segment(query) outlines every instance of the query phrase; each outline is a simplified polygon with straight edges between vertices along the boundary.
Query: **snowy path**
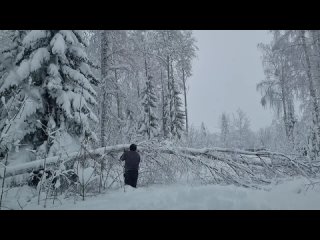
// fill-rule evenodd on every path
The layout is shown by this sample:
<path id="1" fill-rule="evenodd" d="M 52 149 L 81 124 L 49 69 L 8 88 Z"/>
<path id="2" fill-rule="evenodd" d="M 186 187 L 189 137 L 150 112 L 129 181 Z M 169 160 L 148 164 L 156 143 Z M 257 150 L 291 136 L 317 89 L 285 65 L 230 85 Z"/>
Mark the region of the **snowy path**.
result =
<path id="1" fill-rule="evenodd" d="M 171 210 L 178 209 L 228 209 L 302 209 L 320 209 L 320 190 L 315 189 L 306 191 L 302 186 L 308 182 L 302 179 L 299 179 L 275 186 L 270 191 L 249 189 L 232 186 L 218 186 L 214 185 L 200 186 L 171 185 L 169 186 L 152 186 L 144 188 L 132 189 L 130 186 L 125 193 L 123 189 L 92 197 L 87 197 L 85 201 L 77 201 L 75 205 L 73 200 L 62 200 L 62 205 L 56 202 L 55 206 L 50 205 L 45 209 L 74 210 L 100 210 L 107 209 L 124 210 L 131 209 L 162 210 L 167 209 Z M 42 209 L 44 208 L 33 203 L 25 207 L 25 209 Z"/>

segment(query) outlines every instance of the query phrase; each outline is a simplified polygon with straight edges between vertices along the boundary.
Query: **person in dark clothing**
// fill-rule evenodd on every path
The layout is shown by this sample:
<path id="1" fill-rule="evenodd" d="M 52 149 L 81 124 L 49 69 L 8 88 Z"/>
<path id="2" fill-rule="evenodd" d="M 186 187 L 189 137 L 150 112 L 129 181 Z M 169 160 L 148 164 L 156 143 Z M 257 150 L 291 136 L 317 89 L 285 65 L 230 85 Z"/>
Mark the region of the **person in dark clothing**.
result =
<path id="1" fill-rule="evenodd" d="M 136 188 L 138 177 L 138 173 L 140 160 L 140 156 L 138 152 L 135 150 L 137 150 L 137 146 L 135 144 L 131 144 L 130 147 L 130 151 L 124 151 L 124 152 L 120 158 L 123 161 L 125 161 L 124 174 L 125 181 L 125 185 L 129 185 L 135 188 Z"/>

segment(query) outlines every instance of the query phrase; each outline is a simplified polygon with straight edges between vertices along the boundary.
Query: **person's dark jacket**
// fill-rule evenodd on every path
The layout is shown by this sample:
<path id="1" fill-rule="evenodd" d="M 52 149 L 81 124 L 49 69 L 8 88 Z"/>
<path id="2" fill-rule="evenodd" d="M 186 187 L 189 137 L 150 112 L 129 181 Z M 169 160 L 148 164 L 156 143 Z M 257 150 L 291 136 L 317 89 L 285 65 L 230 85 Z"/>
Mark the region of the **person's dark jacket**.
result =
<path id="1" fill-rule="evenodd" d="M 120 158 L 123 161 L 125 161 L 125 171 L 137 170 L 137 171 L 139 170 L 140 156 L 136 151 L 125 151 Z"/>

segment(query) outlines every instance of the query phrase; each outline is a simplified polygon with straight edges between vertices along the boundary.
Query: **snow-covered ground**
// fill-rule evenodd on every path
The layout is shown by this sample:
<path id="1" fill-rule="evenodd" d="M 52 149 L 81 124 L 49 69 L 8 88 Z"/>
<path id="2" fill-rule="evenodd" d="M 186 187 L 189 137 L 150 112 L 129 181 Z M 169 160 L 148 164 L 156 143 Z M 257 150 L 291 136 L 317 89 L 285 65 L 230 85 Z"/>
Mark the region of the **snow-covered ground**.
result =
<path id="1" fill-rule="evenodd" d="M 77 200 L 75 204 L 73 198 L 65 199 L 60 199 L 61 202 L 57 201 L 52 206 L 52 200 L 48 201 L 46 209 L 67 210 L 101 210 L 105 209 L 130 210 L 150 210 L 154 209 L 158 210 L 167 209 L 171 210 L 178 209 L 222 209 L 267 209 L 320 209 L 320 187 L 316 187 L 305 189 L 308 182 L 304 179 L 297 179 L 276 185 L 268 186 L 263 190 L 249 189 L 240 187 L 211 185 L 201 186 L 191 186 L 181 184 L 167 185 L 156 185 L 134 189 L 126 185 L 126 192 L 122 189 L 111 191 L 101 195 L 86 197 L 85 201 Z M 23 209 L 44 209 L 42 205 L 38 207 L 36 196 L 27 202 L 27 192 L 31 193 L 27 186 L 20 190 L 20 203 Z M 18 208 L 17 203 L 12 194 L 8 193 L 6 204 L 11 206 L 11 208 Z M 13 202 L 8 202 L 9 197 Z"/>

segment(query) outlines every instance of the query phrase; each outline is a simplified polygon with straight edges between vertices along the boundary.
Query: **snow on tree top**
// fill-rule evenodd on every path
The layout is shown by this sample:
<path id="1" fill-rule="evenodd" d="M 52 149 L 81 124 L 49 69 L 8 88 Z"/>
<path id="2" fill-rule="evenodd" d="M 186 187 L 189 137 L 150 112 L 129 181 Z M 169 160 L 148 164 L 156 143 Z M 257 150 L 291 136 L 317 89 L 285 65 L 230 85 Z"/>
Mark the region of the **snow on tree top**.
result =
<path id="1" fill-rule="evenodd" d="M 50 59 L 50 55 L 47 49 L 45 48 L 40 48 L 38 49 L 37 49 L 32 57 L 30 64 L 30 71 L 33 72 L 34 72 L 41 68 L 42 64 Z"/>
<path id="2" fill-rule="evenodd" d="M 46 30 L 32 30 L 29 34 L 28 33 L 24 39 L 23 38 L 23 43 L 27 48 L 30 47 L 34 47 L 36 43 L 42 39 L 44 39 L 48 37 L 48 31 Z"/>
<path id="3" fill-rule="evenodd" d="M 50 44 L 52 48 L 52 52 L 53 54 L 57 54 L 58 56 L 62 56 L 64 55 L 66 50 L 66 46 L 65 41 L 63 37 L 60 33 L 57 33 L 51 41 Z"/>
<path id="4" fill-rule="evenodd" d="M 72 31 L 64 30 L 60 30 L 60 35 L 61 33 L 64 37 L 66 42 L 73 45 L 74 44 L 79 41 L 77 39 L 76 37 Z"/>

